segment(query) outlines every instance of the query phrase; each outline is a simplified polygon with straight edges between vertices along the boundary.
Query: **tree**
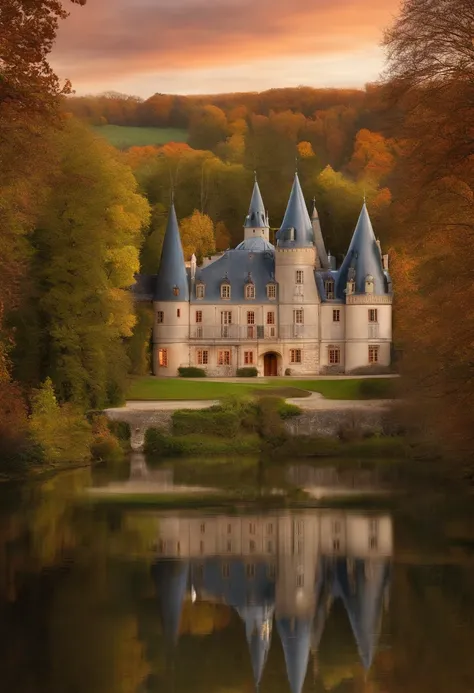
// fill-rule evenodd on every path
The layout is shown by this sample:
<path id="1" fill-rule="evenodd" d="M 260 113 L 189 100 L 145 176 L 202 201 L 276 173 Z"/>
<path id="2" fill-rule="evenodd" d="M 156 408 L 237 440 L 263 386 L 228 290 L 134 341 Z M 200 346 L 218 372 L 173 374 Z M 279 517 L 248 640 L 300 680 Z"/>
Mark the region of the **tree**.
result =
<path id="1" fill-rule="evenodd" d="M 224 223 L 220 221 L 216 224 L 215 231 L 215 245 L 217 251 L 223 251 L 227 250 L 230 246 L 230 234 L 226 227 Z"/>
<path id="2" fill-rule="evenodd" d="M 131 336 L 135 321 L 132 296 L 129 289 L 139 268 L 138 257 L 142 228 L 148 221 L 149 210 L 146 202 L 136 191 L 136 183 L 130 170 L 120 162 L 118 153 L 77 124 L 73 122 L 51 138 L 50 145 L 55 154 L 51 188 L 32 239 L 35 255 L 31 267 L 31 287 L 30 309 L 35 318 L 17 331 L 23 345 L 31 342 L 30 326 L 36 323 L 35 338 L 39 344 L 37 375 L 39 379 L 51 376 L 61 399 L 87 407 L 97 408 L 120 398 L 125 384 L 127 368 L 126 348 L 122 338 Z M 21 373 L 21 358 L 17 358 L 19 375 Z"/>
<path id="3" fill-rule="evenodd" d="M 444 447 L 453 459 L 469 459 L 474 441 L 474 419 L 470 403 L 474 394 L 474 362 L 471 355 L 474 338 L 474 279 L 472 264 L 464 259 L 474 255 L 474 138 L 472 132 L 472 115 L 474 108 L 474 46 L 473 42 L 474 8 L 470 0 L 406 0 L 399 16 L 386 34 L 385 42 L 388 54 L 387 91 L 390 103 L 397 102 L 402 110 L 399 126 L 405 145 L 395 173 L 397 184 L 392 216 L 393 242 L 396 260 L 393 271 L 399 299 L 397 337 L 404 351 L 403 368 L 418 421 L 439 449 Z"/>
<path id="4" fill-rule="evenodd" d="M 210 217 L 195 209 L 192 215 L 182 220 L 180 224 L 180 230 L 185 258 L 189 259 L 193 253 L 200 259 L 204 257 L 212 254 L 215 250 L 214 225 Z"/>
<path id="5" fill-rule="evenodd" d="M 372 132 L 366 129 L 362 129 L 357 133 L 354 145 L 352 156 L 346 168 L 347 172 L 354 176 L 356 180 L 365 180 L 377 184 L 391 173 L 395 164 L 395 143 L 386 139 L 381 134 Z"/>
<path id="6" fill-rule="evenodd" d="M 220 142 L 224 142 L 228 133 L 228 125 L 226 115 L 221 109 L 216 106 L 209 104 L 197 109 L 192 113 L 189 126 L 189 145 L 197 149 L 208 150 L 213 151 Z"/>

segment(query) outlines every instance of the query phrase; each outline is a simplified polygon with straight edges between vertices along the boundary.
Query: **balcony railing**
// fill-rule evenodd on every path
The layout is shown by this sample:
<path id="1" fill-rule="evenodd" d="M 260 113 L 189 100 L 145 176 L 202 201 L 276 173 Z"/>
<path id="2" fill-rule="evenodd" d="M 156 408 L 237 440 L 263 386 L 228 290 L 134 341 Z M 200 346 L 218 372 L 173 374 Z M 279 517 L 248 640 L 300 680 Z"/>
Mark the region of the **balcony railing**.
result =
<path id="1" fill-rule="evenodd" d="M 248 341 L 284 339 L 293 339 L 318 338 L 318 327 L 315 325 L 308 325 L 293 324 L 289 325 L 205 325 L 193 325 L 190 329 L 190 338 L 194 340 L 217 340 Z"/>

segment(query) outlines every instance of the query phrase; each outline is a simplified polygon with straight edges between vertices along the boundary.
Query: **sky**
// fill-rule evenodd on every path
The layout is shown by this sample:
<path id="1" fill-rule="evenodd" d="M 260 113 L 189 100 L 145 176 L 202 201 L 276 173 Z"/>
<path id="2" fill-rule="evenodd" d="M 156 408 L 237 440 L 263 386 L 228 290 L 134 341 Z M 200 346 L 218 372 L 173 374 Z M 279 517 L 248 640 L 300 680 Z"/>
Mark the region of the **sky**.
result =
<path id="1" fill-rule="evenodd" d="M 87 0 L 86 6 L 66 5 L 71 14 L 61 25 L 56 45 L 51 56 L 51 63 L 61 78 L 70 79 L 77 94 L 117 91 L 146 98 L 154 93 L 205 94 L 241 91 L 261 91 L 269 88 L 298 86 L 329 87 L 359 87 L 376 79 L 383 68 L 384 54 L 380 44 L 383 32 L 397 14 L 400 0 Z"/>

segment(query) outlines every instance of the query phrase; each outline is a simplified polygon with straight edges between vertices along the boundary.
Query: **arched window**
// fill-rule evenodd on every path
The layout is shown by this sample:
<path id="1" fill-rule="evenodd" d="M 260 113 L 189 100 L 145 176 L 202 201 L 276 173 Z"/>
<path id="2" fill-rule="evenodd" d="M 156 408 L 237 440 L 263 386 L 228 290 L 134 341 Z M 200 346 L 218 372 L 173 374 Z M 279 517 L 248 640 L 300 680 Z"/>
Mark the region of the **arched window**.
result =
<path id="1" fill-rule="evenodd" d="M 205 295 L 205 285 L 200 282 L 196 284 L 196 298 L 199 299 L 203 299 Z"/>
<path id="2" fill-rule="evenodd" d="M 325 280 L 324 285 L 327 300 L 328 299 L 334 299 L 334 285 L 335 287 L 334 280 L 331 278 Z"/>
<path id="3" fill-rule="evenodd" d="M 245 297 L 246 299 L 250 299 L 255 298 L 255 284 L 246 284 L 245 287 Z"/>
<path id="4" fill-rule="evenodd" d="M 226 283 L 221 284 L 221 298 L 224 299 L 230 299 L 231 297 L 231 287 L 229 283 L 225 282 Z"/>

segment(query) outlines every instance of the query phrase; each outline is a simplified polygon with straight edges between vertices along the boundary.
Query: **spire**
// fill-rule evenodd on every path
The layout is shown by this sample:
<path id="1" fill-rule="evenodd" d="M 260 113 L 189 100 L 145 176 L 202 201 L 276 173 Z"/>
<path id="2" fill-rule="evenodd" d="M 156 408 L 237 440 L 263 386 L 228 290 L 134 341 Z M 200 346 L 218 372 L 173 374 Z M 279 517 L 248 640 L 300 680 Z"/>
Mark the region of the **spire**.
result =
<path id="1" fill-rule="evenodd" d="M 268 226 L 268 221 L 263 201 L 257 180 L 256 173 L 255 171 L 255 181 L 248 214 L 245 221 L 245 228 L 264 228 Z"/>
<path id="2" fill-rule="evenodd" d="M 312 202 L 313 203 L 313 207 L 311 217 L 312 221 L 313 220 L 319 219 L 319 217 L 316 205 L 316 199 L 314 196 Z"/>
<path id="3" fill-rule="evenodd" d="M 157 276 L 155 295 L 155 300 L 162 301 L 189 301 L 189 286 L 184 257 L 174 203 L 172 202 L 169 214 L 163 245 L 160 264 Z"/>
<path id="4" fill-rule="evenodd" d="M 178 641 L 182 608 L 185 596 L 187 584 L 189 567 L 188 563 L 184 561 L 167 560 L 163 561 L 158 561 L 152 568 L 152 575 L 156 586 L 161 623 L 166 642 L 169 645 L 175 646 Z"/>
<path id="5" fill-rule="evenodd" d="M 279 247 L 310 247 L 314 245 L 314 240 L 312 224 L 310 219 L 297 173 L 296 172 L 293 184 L 284 218 L 280 229 L 277 234 L 278 244 Z"/>
<path id="6" fill-rule="evenodd" d="M 253 607 L 243 607 L 237 610 L 245 624 L 246 636 L 249 648 L 255 685 L 258 690 L 270 647 L 271 640 L 273 613 L 273 607 L 259 606 Z"/>
<path id="7" fill-rule="evenodd" d="M 314 241 L 319 259 L 321 267 L 326 270 L 331 268 L 330 265 L 327 252 L 325 246 L 324 240 L 322 235 L 318 212 L 316 205 L 316 198 L 313 198 L 313 207 L 311 217 Z"/>
<path id="8" fill-rule="evenodd" d="M 283 647 L 288 678 L 292 693 L 301 693 L 306 675 L 310 650 L 311 634 L 311 618 L 283 618 L 277 620 L 277 627 Z"/>
<path id="9" fill-rule="evenodd" d="M 350 245 L 339 272 L 337 283 L 337 296 L 343 299 L 350 268 L 355 272 L 355 294 L 364 294 L 366 278 L 370 274 L 374 280 L 374 294 L 379 295 L 387 294 L 387 290 L 380 251 L 378 247 L 367 208 L 364 202 Z"/>

